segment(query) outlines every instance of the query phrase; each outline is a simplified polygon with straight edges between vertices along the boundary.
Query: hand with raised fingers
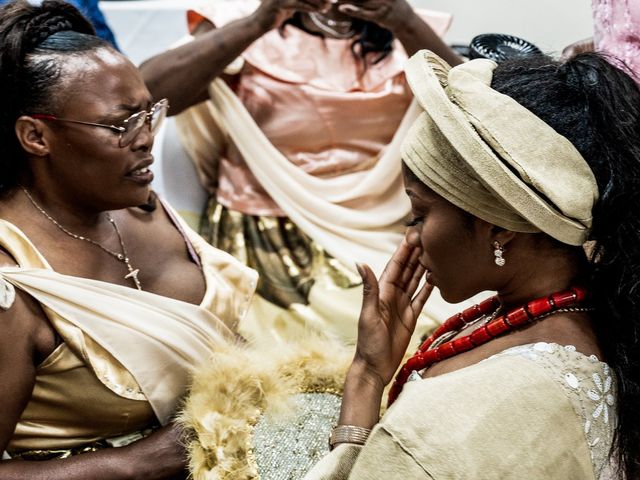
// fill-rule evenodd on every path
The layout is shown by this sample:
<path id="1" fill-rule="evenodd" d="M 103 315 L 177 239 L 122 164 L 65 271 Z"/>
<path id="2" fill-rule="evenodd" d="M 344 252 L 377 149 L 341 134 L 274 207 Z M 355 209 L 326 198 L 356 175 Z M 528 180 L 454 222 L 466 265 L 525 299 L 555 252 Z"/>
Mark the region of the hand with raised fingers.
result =
<path id="1" fill-rule="evenodd" d="M 370 374 L 378 377 L 384 386 L 390 382 L 404 355 L 416 324 L 417 319 L 431 293 L 433 287 L 427 283 L 417 290 L 425 273 L 425 267 L 418 262 L 423 249 L 410 245 L 405 238 L 392 257 L 378 281 L 370 268 L 365 265 L 357 266 L 364 283 L 363 301 L 358 328 L 358 339 L 354 363 L 358 363 Z"/>
<path id="2" fill-rule="evenodd" d="M 255 13 L 257 21 L 262 25 L 269 29 L 275 28 L 279 27 L 296 12 L 312 12 L 325 11 L 329 9 L 331 5 L 330 0 L 263 0 Z"/>
<path id="3" fill-rule="evenodd" d="M 407 23 L 416 14 L 410 4 L 405 0 L 345 0 L 338 7 L 339 11 L 354 18 L 372 22 L 395 33 Z"/>

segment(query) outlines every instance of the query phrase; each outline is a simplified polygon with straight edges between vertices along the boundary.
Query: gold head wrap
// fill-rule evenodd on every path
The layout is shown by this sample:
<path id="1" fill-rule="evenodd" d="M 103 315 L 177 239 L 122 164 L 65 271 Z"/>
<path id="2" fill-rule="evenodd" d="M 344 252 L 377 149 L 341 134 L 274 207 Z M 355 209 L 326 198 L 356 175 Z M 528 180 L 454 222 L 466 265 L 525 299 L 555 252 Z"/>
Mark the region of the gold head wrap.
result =
<path id="1" fill-rule="evenodd" d="M 532 233 L 541 231 L 566 244 L 581 245 L 587 238 L 592 222 L 592 209 L 598 197 L 596 180 L 586 161 L 571 143 L 539 118 L 511 98 L 494 90 L 490 86 L 496 63 L 485 59 L 474 60 L 452 68 L 433 53 L 422 49 L 409 60 L 405 69 L 409 84 L 423 111 L 411 127 L 402 146 L 403 159 L 412 172 L 427 186 L 458 207 L 488 222 L 512 231 Z"/>

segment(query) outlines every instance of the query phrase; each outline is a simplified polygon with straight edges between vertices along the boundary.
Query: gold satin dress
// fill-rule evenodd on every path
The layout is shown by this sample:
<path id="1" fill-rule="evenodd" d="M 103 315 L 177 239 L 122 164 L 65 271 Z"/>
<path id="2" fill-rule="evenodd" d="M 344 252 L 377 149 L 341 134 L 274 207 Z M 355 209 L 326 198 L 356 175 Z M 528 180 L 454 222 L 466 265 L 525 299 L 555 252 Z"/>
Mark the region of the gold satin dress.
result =
<path id="1" fill-rule="evenodd" d="M 132 434 L 139 439 L 138 433 L 160 424 L 151 405 L 131 373 L 110 353 L 75 325 L 41 304 L 47 317 L 63 341 L 36 369 L 36 379 L 32 395 L 16 426 L 14 434 L 7 447 L 7 452 L 13 457 L 29 452 L 24 458 L 58 458 L 94 449 L 93 443 Z M 256 274 L 225 254 L 214 249 L 184 225 L 177 225 L 200 260 L 207 287 L 200 308 L 224 319 L 223 330 L 231 332 L 248 307 L 257 278 Z M 0 218 L 0 246 L 14 258 L 21 268 L 52 270 L 46 260 L 26 236 L 12 224 Z M 182 391 L 175 393 L 177 397 L 184 395 Z"/>

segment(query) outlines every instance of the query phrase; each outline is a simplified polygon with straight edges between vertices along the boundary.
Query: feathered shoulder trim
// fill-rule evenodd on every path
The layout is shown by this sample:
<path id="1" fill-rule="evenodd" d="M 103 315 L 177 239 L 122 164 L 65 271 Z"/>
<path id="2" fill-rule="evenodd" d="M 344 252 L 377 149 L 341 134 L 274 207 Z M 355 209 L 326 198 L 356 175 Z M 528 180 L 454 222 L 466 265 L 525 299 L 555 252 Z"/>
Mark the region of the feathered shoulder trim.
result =
<path id="1" fill-rule="evenodd" d="M 310 338 L 296 344 L 268 346 L 244 345 L 233 345 L 214 354 L 209 363 L 195 373 L 191 390 L 179 419 L 184 426 L 194 433 L 188 446 L 191 473 L 194 479 L 231 479 L 238 480 L 259 479 L 252 443 L 253 428 L 263 414 L 285 416 L 294 408 L 291 399 L 298 393 L 333 393 L 341 396 L 345 374 L 353 356 L 353 351 L 347 349 L 334 340 Z"/>

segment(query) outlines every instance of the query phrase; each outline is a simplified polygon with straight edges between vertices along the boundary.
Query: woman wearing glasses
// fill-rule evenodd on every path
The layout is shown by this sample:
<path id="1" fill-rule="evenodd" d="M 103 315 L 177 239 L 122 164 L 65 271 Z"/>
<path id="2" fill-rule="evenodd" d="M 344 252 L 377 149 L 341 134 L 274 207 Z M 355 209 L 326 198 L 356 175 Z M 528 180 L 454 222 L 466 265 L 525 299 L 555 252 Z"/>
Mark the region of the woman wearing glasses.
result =
<path id="1" fill-rule="evenodd" d="M 177 120 L 182 142 L 199 169 L 201 181 L 211 196 L 200 222 L 200 232 L 211 244 L 229 252 L 260 272 L 258 294 L 240 331 L 247 336 L 282 338 L 301 327 L 336 335 L 350 342 L 355 341 L 356 321 L 362 290 L 354 262 L 361 261 L 381 267 L 401 239 L 410 204 L 403 197 L 398 146 L 414 110 L 408 109 L 412 98 L 401 71 L 405 59 L 419 48 L 430 48 L 454 63 L 461 61 L 439 38 L 448 28 L 450 16 L 441 12 L 417 12 L 404 0 L 331 1 L 327 0 L 251 0 L 227 2 L 208 1 L 187 15 L 195 40 L 150 59 L 139 67 L 154 97 L 168 97 Z M 429 313 L 439 312 L 432 304 Z"/>
<path id="2" fill-rule="evenodd" d="M 3 394 L 0 400 L 0 451 L 6 451 L 0 466 L 0 478 L 58 479 L 179 478 L 184 477 L 185 456 L 180 443 L 181 430 L 170 422 L 194 366 L 208 357 L 212 349 L 236 337 L 232 331 L 247 308 L 257 275 L 227 254 L 214 249 L 182 225 L 168 206 L 149 206 L 153 136 L 166 114 L 167 100 L 154 101 L 135 67 L 106 43 L 93 35 L 93 29 L 73 6 L 54 0 L 35 6 L 20 0 L 0 9 L 1 148 L 0 251 L 0 382 Z"/>

